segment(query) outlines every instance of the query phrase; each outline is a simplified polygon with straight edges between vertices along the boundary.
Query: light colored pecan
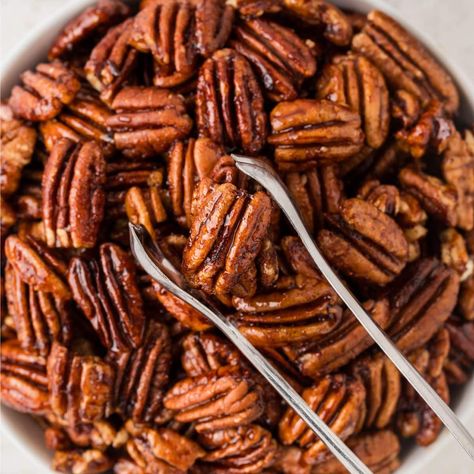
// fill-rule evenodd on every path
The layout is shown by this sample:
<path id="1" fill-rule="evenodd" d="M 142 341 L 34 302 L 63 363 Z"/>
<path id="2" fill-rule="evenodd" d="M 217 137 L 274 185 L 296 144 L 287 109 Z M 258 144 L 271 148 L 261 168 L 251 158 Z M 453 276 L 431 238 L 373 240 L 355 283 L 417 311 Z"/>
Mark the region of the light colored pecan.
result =
<path id="1" fill-rule="evenodd" d="M 19 186 L 23 168 L 31 161 L 36 141 L 36 131 L 19 120 L 14 118 L 11 108 L 7 105 L 2 103 L 0 107 L 0 191 L 4 197 L 17 191 Z"/>
<path id="2" fill-rule="evenodd" d="M 203 465 L 203 472 L 210 468 L 213 473 L 218 474 L 254 474 L 262 472 L 265 468 L 271 465 L 276 452 L 276 443 L 270 432 L 257 425 L 250 425 L 231 429 L 202 433 L 199 437 L 199 441 L 206 449 L 210 451 L 202 460 L 206 463 L 211 463 Z"/>
<path id="3" fill-rule="evenodd" d="M 119 0 L 99 0 L 97 4 L 86 9 L 82 13 L 70 20 L 58 35 L 51 46 L 48 53 L 48 59 L 53 60 L 69 54 L 81 43 L 96 33 L 106 29 L 120 21 L 130 13 L 130 8 Z"/>
<path id="4" fill-rule="evenodd" d="M 234 30 L 237 39 L 230 43 L 233 48 L 247 58 L 254 67 L 261 80 L 267 94 L 271 99 L 276 101 L 297 99 L 299 86 L 305 78 L 312 77 L 316 72 L 316 64 L 315 55 L 311 48 L 292 30 L 271 21 L 260 19 L 250 19 L 239 24 Z"/>
<path id="5" fill-rule="evenodd" d="M 462 235 L 453 228 L 450 228 L 443 231 L 440 236 L 441 244 L 441 261 L 446 265 L 454 269 L 461 277 L 469 271 L 468 266 L 473 264 L 470 261 L 466 246 L 466 243 Z"/>
<path id="6" fill-rule="evenodd" d="M 164 89 L 149 87 L 130 86 L 121 90 L 114 99 L 111 106 L 116 113 L 107 120 L 107 126 L 111 128 L 114 133 L 115 146 L 123 152 L 128 158 L 141 158 L 152 157 L 159 153 L 167 151 L 174 141 L 186 137 L 192 126 L 192 119 L 187 115 L 183 98 Z"/>
<path id="7" fill-rule="evenodd" d="M 327 99 L 349 107 L 360 114 L 363 123 L 362 128 L 365 133 L 367 145 L 374 149 L 381 147 L 387 138 L 389 130 L 390 119 L 389 94 L 383 75 L 368 59 L 360 55 L 349 54 L 344 56 L 336 56 L 323 70 L 322 74 L 317 83 L 317 98 L 322 99 Z"/>
<path id="8" fill-rule="evenodd" d="M 125 350 L 139 347 L 143 339 L 145 320 L 142 298 L 136 280 L 136 271 L 134 263 L 128 254 L 115 244 L 105 243 L 100 246 L 99 260 L 83 257 L 76 257 L 71 260 L 68 272 L 68 278 L 72 291 L 74 299 L 94 328 L 103 344 L 107 349 L 120 352 Z"/>
<path id="9" fill-rule="evenodd" d="M 361 120 L 359 114 L 344 106 L 325 100 L 298 99 L 291 102 L 280 102 L 271 112 L 270 119 L 273 133 L 268 137 L 268 143 L 275 147 L 275 160 L 282 171 L 292 170 L 299 171 L 310 169 L 321 163 L 329 164 L 346 159 L 360 151 L 363 145 L 364 135 L 361 129 Z"/>
<path id="10" fill-rule="evenodd" d="M 444 369 L 449 383 L 458 385 L 466 383 L 474 366 L 474 321 L 465 321 L 458 317 L 451 317 L 446 324 L 446 328 L 449 334 L 450 344 L 450 350 L 448 358 L 445 362 Z"/>
<path id="11" fill-rule="evenodd" d="M 424 106 L 432 98 L 440 100 L 448 112 L 454 113 L 459 105 L 459 95 L 453 80 L 448 73 L 431 55 L 420 42 L 392 18 L 379 11 L 371 11 L 368 15 L 368 20 L 361 33 L 355 35 L 352 41 L 352 48 L 356 51 L 365 55 L 383 72 L 387 80 L 394 88 L 403 89 L 413 94 L 421 100 Z"/>
<path id="12" fill-rule="evenodd" d="M 401 351 L 410 351 L 422 346 L 439 330 L 451 314 L 456 304 L 459 288 L 459 277 L 454 270 L 448 268 L 435 259 L 431 258 L 425 258 L 411 264 L 393 285 L 390 292 L 390 296 L 392 312 L 392 323 L 388 330 L 388 332 Z"/>
<path id="13" fill-rule="evenodd" d="M 343 202 L 340 207 L 340 215 L 327 215 L 327 227 L 318 233 L 318 242 L 322 251 L 332 264 L 349 277 L 379 285 L 384 285 L 391 281 L 403 270 L 408 258 L 408 244 L 402 230 L 392 218 L 380 211 L 372 204 L 357 198 L 353 198 Z"/>
<path id="14" fill-rule="evenodd" d="M 59 139 L 53 147 L 45 167 L 42 182 L 42 196 L 43 218 L 47 246 L 68 247 L 93 247 L 96 242 L 101 222 L 104 214 L 105 196 L 104 186 L 106 177 L 106 165 L 103 152 L 99 144 L 93 141 L 78 144 L 68 139 Z"/>
<path id="15" fill-rule="evenodd" d="M 398 89 L 393 94 L 391 98 L 391 113 L 392 117 L 397 124 L 401 126 L 401 128 L 406 130 L 411 128 L 419 118 L 421 110 L 421 104 L 417 97 L 408 91 L 402 89 Z"/>
<path id="16" fill-rule="evenodd" d="M 164 399 L 164 406 L 174 412 L 174 419 L 180 422 L 193 423 L 197 432 L 215 431 L 221 429 L 236 428 L 241 425 L 251 423 L 263 413 L 263 406 L 260 391 L 248 374 L 240 371 L 238 367 L 225 366 L 198 376 L 186 378 L 178 382 L 169 390 Z"/>
<path id="17" fill-rule="evenodd" d="M 0 393 L 2 403 L 18 411 L 38 415 L 46 415 L 50 410 L 48 385 L 48 381 L 46 373 L 46 358 L 34 352 L 25 351 L 21 346 L 18 340 L 13 339 L 3 342 L 0 346 L 0 359 L 2 367 L 0 374 Z"/>
<path id="18" fill-rule="evenodd" d="M 209 137 L 214 141 L 232 148 L 237 147 L 250 154 L 255 154 L 259 152 L 264 144 L 267 133 L 267 121 L 261 88 L 249 63 L 245 57 L 231 49 L 224 49 L 215 52 L 203 65 L 199 72 L 196 101 L 196 111 L 198 128 L 201 135 Z"/>
<path id="19" fill-rule="evenodd" d="M 311 387 L 303 391 L 302 396 L 307 403 L 336 434 L 343 441 L 356 432 L 359 427 L 364 410 L 365 396 L 365 390 L 363 385 L 360 381 L 341 374 L 336 374 L 321 378 Z M 315 464 L 324 460 L 330 454 L 322 441 L 318 439 L 301 418 L 296 414 L 292 408 L 288 408 L 279 424 L 279 437 L 282 443 L 286 445 L 296 443 L 305 450 L 303 460 L 309 464 Z"/>
<path id="20" fill-rule="evenodd" d="M 132 460 L 126 457 L 119 457 L 116 461 L 113 467 L 114 474 L 146 474 L 145 468 L 142 468 Z"/>
<path id="21" fill-rule="evenodd" d="M 128 79 L 136 64 L 138 56 L 138 51 L 129 45 L 132 29 L 133 19 L 129 18 L 122 23 L 114 27 L 109 29 L 107 33 L 95 47 L 92 51 L 88 60 L 84 67 L 84 71 L 87 79 L 92 86 L 100 93 L 100 97 L 106 104 L 110 105 L 118 91 Z"/>
<path id="22" fill-rule="evenodd" d="M 52 468 L 57 472 L 69 474 L 97 474 L 104 473 L 110 470 L 114 464 L 114 460 L 104 452 L 96 449 L 73 449 L 71 450 L 57 450 L 54 454 L 52 462 Z"/>
<path id="23" fill-rule="evenodd" d="M 261 16 L 265 14 L 278 13 L 282 10 L 283 4 L 283 0 L 228 0 L 228 3 L 232 5 L 237 8 L 241 16 L 245 17 L 256 18 Z"/>
<path id="24" fill-rule="evenodd" d="M 58 61 L 48 63 L 42 63 L 37 65 L 34 71 L 26 71 L 21 76 L 22 86 L 15 86 L 12 90 L 11 96 L 9 100 L 9 104 L 15 115 L 27 120 L 40 121 L 51 119 L 58 115 L 64 105 L 72 102 L 80 88 L 80 83 L 74 72 L 68 69 L 65 65 Z"/>
<path id="25" fill-rule="evenodd" d="M 439 179 L 433 176 L 426 174 L 411 167 L 406 167 L 401 170 L 399 174 L 399 180 L 402 187 L 408 192 L 416 197 L 421 203 L 425 211 L 439 221 L 449 226 L 454 226 L 457 222 L 456 208 L 457 206 L 457 194 L 455 189 L 451 186 L 444 183 Z"/>

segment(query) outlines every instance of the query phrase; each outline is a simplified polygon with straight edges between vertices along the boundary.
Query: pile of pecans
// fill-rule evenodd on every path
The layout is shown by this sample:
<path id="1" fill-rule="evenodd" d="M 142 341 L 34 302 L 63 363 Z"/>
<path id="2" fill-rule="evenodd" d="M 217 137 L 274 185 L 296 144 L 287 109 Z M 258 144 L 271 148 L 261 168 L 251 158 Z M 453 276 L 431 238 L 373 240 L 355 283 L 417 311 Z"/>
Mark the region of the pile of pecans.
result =
<path id="1" fill-rule="evenodd" d="M 53 469 L 63 473 L 90 474 L 113 470 L 116 474 L 251 473 L 323 474 L 345 472 L 325 447 L 229 342 L 222 338 L 202 316 L 147 277 L 133 262 L 128 243 L 128 220 L 144 225 L 193 286 L 209 294 L 252 343 L 261 349 L 334 432 L 376 473 L 391 473 L 399 466 L 400 437 L 413 437 L 420 446 L 430 445 L 440 433 L 441 423 L 384 356 L 314 266 L 305 249 L 268 195 L 235 168 L 230 151 L 265 157 L 280 172 L 320 248 L 374 318 L 447 402 L 453 385 L 465 384 L 474 361 L 474 132 L 455 121 L 460 100 L 452 78 L 411 34 L 383 12 L 345 12 L 322 0 L 145 0 L 136 8 L 115 0 L 100 0 L 66 25 L 51 47 L 47 61 L 24 73 L 1 108 L 1 232 L 2 248 L 1 395 L 3 404 L 34 416 L 44 428 L 46 445 L 54 451 Z"/>

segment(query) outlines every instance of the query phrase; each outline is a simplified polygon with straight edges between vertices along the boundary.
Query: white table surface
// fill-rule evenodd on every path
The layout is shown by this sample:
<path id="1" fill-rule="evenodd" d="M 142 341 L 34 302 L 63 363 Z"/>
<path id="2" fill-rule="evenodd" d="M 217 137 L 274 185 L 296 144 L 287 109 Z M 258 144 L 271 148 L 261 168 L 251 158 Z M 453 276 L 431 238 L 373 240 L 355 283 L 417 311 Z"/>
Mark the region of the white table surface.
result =
<path id="1" fill-rule="evenodd" d="M 440 54 L 451 56 L 455 62 L 461 65 L 470 77 L 474 79 L 474 0 L 385 0 L 410 17 L 411 24 L 418 26 L 431 36 L 439 48 Z M 29 29 L 46 18 L 67 2 L 72 0 L 0 0 L 0 57 L 4 57 L 7 51 L 16 44 Z M 438 474 L 466 474 L 474 472 L 472 465 L 468 466 L 465 456 L 454 442 L 449 442 L 444 449 L 423 468 L 423 473 Z M 44 474 L 7 439 L 2 438 L 0 440 L 0 474 Z M 470 428 L 474 430 L 474 420 L 471 420 Z"/>

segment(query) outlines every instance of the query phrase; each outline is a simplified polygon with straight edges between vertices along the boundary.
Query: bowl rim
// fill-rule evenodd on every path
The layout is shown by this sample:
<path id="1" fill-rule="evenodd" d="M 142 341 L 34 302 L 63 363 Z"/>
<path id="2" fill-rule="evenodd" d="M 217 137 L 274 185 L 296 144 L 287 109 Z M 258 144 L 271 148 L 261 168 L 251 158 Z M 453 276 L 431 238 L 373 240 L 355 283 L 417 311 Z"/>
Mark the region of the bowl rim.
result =
<path id="1" fill-rule="evenodd" d="M 7 96 L 18 79 L 20 73 L 30 67 L 44 56 L 47 48 L 42 40 L 46 37 L 53 39 L 63 25 L 85 8 L 97 2 L 97 0 L 72 0 L 56 11 L 46 20 L 36 25 L 0 62 L 1 93 L 2 98 Z M 449 57 L 449 53 L 426 33 L 414 27 L 396 8 L 382 0 L 328 0 L 340 7 L 365 12 L 375 9 L 380 10 L 391 16 L 418 39 L 449 72 L 454 79 L 460 93 L 461 107 L 457 115 L 468 123 L 474 123 L 474 82 L 463 69 Z M 49 461 L 52 455 L 42 443 L 42 431 L 30 415 L 20 413 L 1 405 L 0 432 L 7 437 L 44 472 L 52 473 Z M 455 442 L 447 431 L 445 428 L 436 442 L 427 449 L 413 448 L 405 458 L 397 473 L 404 474 L 423 473 L 427 463 L 431 460 L 442 450 L 456 446 Z M 474 427 L 474 403 L 469 403 L 469 395 L 474 396 L 474 376 L 464 387 L 454 410 L 462 421 Z M 128 3 L 134 3 L 129 0 L 124 1 Z"/>

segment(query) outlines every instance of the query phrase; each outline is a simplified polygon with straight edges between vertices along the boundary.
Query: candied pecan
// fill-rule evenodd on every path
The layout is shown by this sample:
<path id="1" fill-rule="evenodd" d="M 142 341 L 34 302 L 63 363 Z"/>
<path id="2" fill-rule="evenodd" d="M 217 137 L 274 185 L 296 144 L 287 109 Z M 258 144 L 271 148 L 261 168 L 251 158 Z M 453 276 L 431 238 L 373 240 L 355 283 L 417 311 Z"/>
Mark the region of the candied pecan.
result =
<path id="1" fill-rule="evenodd" d="M 395 216 L 400 212 L 401 200 L 399 189 L 392 185 L 383 185 L 377 180 L 366 180 L 358 191 L 358 197 L 365 200 L 373 205 L 382 212 L 391 216 Z"/>
<path id="2" fill-rule="evenodd" d="M 280 445 L 278 448 L 272 468 L 278 473 L 293 474 L 308 474 L 312 473 L 315 467 L 308 464 L 303 460 L 303 450 L 295 446 L 288 446 L 288 447 Z M 318 465 L 325 465 L 322 463 Z"/>
<path id="3" fill-rule="evenodd" d="M 231 42 L 231 46 L 238 52 L 245 56 L 254 67 L 261 80 L 267 94 L 271 99 L 276 101 L 297 99 L 299 86 L 305 78 L 312 77 L 316 72 L 316 61 L 312 49 L 292 30 L 273 22 L 261 19 L 250 19 L 239 24 L 234 30 L 237 39 Z"/>
<path id="4" fill-rule="evenodd" d="M 68 278 L 72 291 L 74 299 L 94 328 L 104 346 L 110 350 L 121 352 L 125 350 L 139 347 L 143 339 L 145 320 L 142 298 L 137 284 L 135 267 L 131 257 L 116 245 L 111 243 L 104 243 L 100 247 L 98 260 L 84 257 L 76 257 L 71 260 L 68 271 Z"/>
<path id="5" fill-rule="evenodd" d="M 129 352 L 118 353 L 114 352 L 109 354 L 109 361 L 115 364 L 117 373 L 116 382 L 116 403 L 121 413 L 137 422 L 153 422 L 161 409 L 164 388 L 168 381 L 169 370 L 171 363 L 171 346 L 169 333 L 166 327 L 154 321 L 150 321 L 143 343 L 140 347 Z"/>
<path id="6" fill-rule="evenodd" d="M 264 144 L 267 133 L 267 121 L 262 94 L 260 86 L 250 65 L 245 57 L 231 49 L 224 49 L 215 52 L 203 65 L 199 72 L 196 101 L 196 109 L 197 123 L 200 135 L 209 137 L 214 141 L 232 148 L 237 147 L 250 154 L 255 154 L 259 152 Z"/>
<path id="7" fill-rule="evenodd" d="M 147 158 L 166 151 L 176 139 L 182 139 L 190 132 L 192 125 L 192 119 L 187 115 L 183 98 L 166 90 L 150 87 L 129 86 L 121 90 L 114 99 L 111 106 L 116 113 L 107 120 L 107 126 L 111 128 L 114 133 L 114 140 L 116 147 L 122 151 L 128 158 Z"/>
<path id="8" fill-rule="evenodd" d="M 69 444 L 82 447 L 90 447 L 104 451 L 111 447 L 117 448 L 123 445 L 126 441 L 127 436 L 123 428 L 118 431 L 113 427 L 111 423 L 105 420 L 101 420 L 91 423 L 83 423 L 70 426 L 66 425 L 62 427 L 61 434 L 55 434 L 60 444 L 64 444 L 66 447 L 58 446 L 51 447 L 50 449 L 64 449 L 68 446 L 64 442 L 69 440 Z M 53 439 L 48 440 L 55 442 L 53 434 Z M 68 440 L 63 440 L 65 436 Z M 63 443 L 61 443 L 62 437 Z"/>
<path id="9" fill-rule="evenodd" d="M 474 273 L 462 283 L 458 303 L 458 308 L 461 315 L 467 320 L 474 320 Z M 471 262 L 471 267 L 472 265 L 472 259 Z"/>
<path id="10" fill-rule="evenodd" d="M 122 23 L 114 27 L 109 29 L 107 33 L 95 47 L 92 51 L 88 60 L 84 67 L 84 71 L 87 79 L 92 86 L 100 93 L 100 97 L 106 104 L 110 105 L 121 86 L 126 83 L 137 62 L 138 52 L 129 45 L 132 29 L 133 19 L 129 18 Z"/>
<path id="11" fill-rule="evenodd" d="M 178 382 L 169 390 L 164 399 L 164 406 L 174 412 L 174 419 L 180 422 L 195 423 L 194 427 L 198 433 L 229 428 L 236 428 L 241 425 L 251 423 L 263 413 L 263 407 L 260 392 L 254 382 L 247 373 L 239 371 L 239 367 L 225 366 L 198 376 L 186 378 Z"/>
<path id="12" fill-rule="evenodd" d="M 466 247 L 465 241 L 461 234 L 452 228 L 450 228 L 443 231 L 440 236 L 441 244 L 441 261 L 447 266 L 452 268 L 462 277 L 468 270 L 468 266 L 470 262 Z"/>
<path id="13" fill-rule="evenodd" d="M 14 118 L 11 108 L 8 105 L 1 103 L 0 110 L 0 191 L 3 196 L 12 194 L 18 190 L 23 168 L 31 161 L 36 141 L 36 131 L 19 120 Z"/>
<path id="14" fill-rule="evenodd" d="M 406 130 L 412 127 L 418 119 L 420 115 L 421 109 L 420 103 L 417 97 L 408 91 L 402 89 L 398 89 L 393 94 L 391 98 L 391 114 L 396 123 L 401 125 L 402 128 Z"/>
<path id="15" fill-rule="evenodd" d="M 105 197 L 104 187 L 106 176 L 106 165 L 103 152 L 99 144 L 94 141 L 76 144 L 75 142 L 65 138 L 57 141 L 52 150 L 45 167 L 42 182 L 42 196 L 43 218 L 47 246 L 68 247 L 91 247 L 95 245 L 104 213 Z"/>
<path id="16" fill-rule="evenodd" d="M 422 346 L 437 332 L 450 315 L 456 305 L 459 288 L 459 277 L 455 271 L 445 266 L 433 258 L 425 258 L 412 263 L 399 277 L 394 283 L 389 293 L 392 311 L 392 323 L 388 330 L 391 337 L 396 342 L 399 349 L 406 352 Z"/>
<path id="17" fill-rule="evenodd" d="M 19 219 L 23 221 L 37 220 L 42 218 L 42 205 L 41 201 L 42 197 L 42 193 L 41 184 L 43 171 L 34 168 L 32 169 L 26 167 L 23 173 L 20 189 L 12 196 L 12 200 Z"/>
<path id="18" fill-rule="evenodd" d="M 368 15 L 368 20 L 361 33 L 355 35 L 352 41 L 352 48 L 356 51 L 367 56 L 384 74 L 387 80 L 394 88 L 406 90 L 420 99 L 424 105 L 433 97 L 443 102 L 447 112 L 454 113 L 459 105 L 459 95 L 453 80 L 447 72 L 415 38 L 397 22 L 387 15 L 379 11 L 371 11 Z"/>
<path id="19" fill-rule="evenodd" d="M 59 450 L 55 451 L 52 462 L 52 468 L 57 472 L 72 474 L 97 474 L 106 472 L 114 466 L 114 460 L 104 452 L 96 449 L 73 449 L 71 450 Z"/>
<path id="20" fill-rule="evenodd" d="M 286 184 L 290 193 L 297 205 L 307 228 L 312 234 L 317 230 L 321 228 L 323 224 L 323 216 L 325 212 L 333 213 L 337 213 L 341 202 L 343 198 L 343 184 L 338 175 L 338 169 L 334 166 L 321 166 L 319 167 L 302 173 L 294 172 L 288 173 L 285 177 Z"/>
<path id="21" fill-rule="evenodd" d="M 300 370 L 304 375 L 312 378 L 332 372 L 346 364 L 372 345 L 373 341 L 351 312 L 347 308 L 343 315 L 341 324 L 331 332 L 314 341 L 286 348 L 287 355 L 296 362 Z M 364 304 L 364 308 L 369 312 L 376 323 L 383 329 L 389 326 L 390 318 L 390 309 L 386 299 L 378 301 L 369 301 Z"/>
<path id="22" fill-rule="evenodd" d="M 385 141 L 389 132 L 390 116 L 388 90 L 383 75 L 368 59 L 360 55 L 349 54 L 344 56 L 336 56 L 323 70 L 322 74 L 317 83 L 317 98 L 330 100 L 349 107 L 360 114 L 363 122 L 362 127 L 365 133 L 367 145 L 374 149 L 381 147 Z"/>
<path id="23" fill-rule="evenodd" d="M 346 159 L 360 151 L 363 145 L 364 135 L 361 129 L 361 120 L 359 114 L 344 106 L 325 100 L 298 99 L 291 102 L 280 102 L 271 112 L 270 119 L 273 133 L 268 137 L 268 142 L 275 147 L 275 159 L 279 168 L 283 171 L 291 170 L 300 171 L 313 168 L 320 163 L 328 164 Z"/>
<path id="24" fill-rule="evenodd" d="M 283 0 L 283 4 L 286 9 L 294 14 L 305 22 L 320 27 L 325 38 L 331 42 L 338 46 L 346 46 L 350 43 L 352 36 L 352 26 L 345 14 L 334 5 L 324 0 Z"/>
<path id="25" fill-rule="evenodd" d="M 241 16 L 254 18 L 259 17 L 265 14 L 278 13 L 282 10 L 283 0 L 228 0 L 228 3 L 232 5 L 237 8 Z"/>
<path id="26" fill-rule="evenodd" d="M 38 415 L 46 415 L 50 411 L 48 384 L 46 372 L 46 358 L 34 352 L 29 352 L 23 349 L 18 340 L 13 339 L 3 342 L 0 346 L 0 358 L 2 369 L 0 373 L 0 393 L 2 403 L 18 411 Z"/>
<path id="27" fill-rule="evenodd" d="M 9 233 L 9 231 L 17 221 L 17 217 L 15 212 L 13 208 L 4 198 L 0 193 L 0 240 L 3 244 L 3 241 Z"/>
<path id="28" fill-rule="evenodd" d="M 452 226 L 456 225 L 457 221 L 456 209 L 457 205 L 457 194 L 455 189 L 450 186 L 445 184 L 440 180 L 434 176 L 428 175 L 411 167 L 406 167 L 401 170 L 399 174 L 399 180 L 402 187 L 415 196 L 421 203 L 426 212 L 441 222 L 447 225 Z"/>
<path id="29" fill-rule="evenodd" d="M 464 230 L 468 231 L 474 229 L 474 146 L 470 149 L 467 141 L 462 140 L 460 135 L 457 131 L 448 141 L 446 150 L 444 152 L 442 163 L 442 170 L 445 181 L 452 186 L 453 186 L 457 193 L 457 203 L 455 211 L 457 215 L 457 226 Z"/>
<path id="30" fill-rule="evenodd" d="M 80 87 L 80 83 L 74 72 L 68 69 L 65 65 L 58 61 L 48 63 L 42 63 L 36 66 L 35 71 L 26 71 L 21 76 L 23 86 L 15 86 L 12 90 L 11 96 L 9 100 L 9 104 L 15 115 L 28 120 L 37 121 L 42 121 L 50 119 L 58 115 L 64 105 L 72 102 Z"/>
<path id="31" fill-rule="evenodd" d="M 448 380 L 450 384 L 462 384 L 466 383 L 474 365 L 474 321 L 466 321 L 456 316 L 450 318 L 447 322 L 445 326 L 449 334 L 450 344 L 450 350 L 448 358 L 445 362 L 444 368 Z"/>
<path id="32" fill-rule="evenodd" d="M 302 397 L 308 404 L 332 430 L 343 441 L 353 434 L 359 426 L 364 410 L 365 389 L 362 383 L 343 374 L 327 375 L 320 379 L 311 387 L 303 391 Z M 281 442 L 285 445 L 296 443 L 305 450 L 303 460 L 309 464 L 315 464 L 323 460 L 328 456 L 329 452 L 322 441 L 318 439 L 301 418 L 296 414 L 292 408 L 288 408 L 279 424 L 279 435 Z"/>
<path id="33" fill-rule="evenodd" d="M 283 237 L 280 243 L 281 249 L 289 266 L 295 274 L 299 274 L 311 279 L 316 278 L 320 278 L 321 275 L 314 262 L 300 238 L 293 236 Z M 279 281 L 285 286 L 286 284 L 283 278 Z M 276 287 L 280 286 L 278 281 L 277 283 Z"/>
<path id="34" fill-rule="evenodd" d="M 112 366 L 97 356 L 77 354 L 55 341 L 47 360 L 47 370 L 51 409 L 55 415 L 64 420 L 70 427 L 82 422 L 94 422 L 111 414 L 113 398 L 114 371 Z"/>
<path id="35" fill-rule="evenodd" d="M 327 227 L 318 233 L 318 243 L 323 253 L 330 262 L 343 273 L 352 278 L 380 285 L 384 285 L 391 281 L 403 270 L 408 258 L 408 244 L 402 230 L 391 217 L 380 211 L 372 204 L 357 198 L 345 200 L 341 205 L 339 214 L 327 215 Z"/>
<path id="36" fill-rule="evenodd" d="M 250 474 L 262 472 L 266 467 L 270 466 L 274 458 L 277 446 L 270 432 L 257 425 L 249 425 L 231 429 L 202 433 L 199 437 L 200 443 L 210 452 L 203 457 L 203 461 L 212 465 L 204 465 L 203 473 L 210 467 L 211 471 L 216 474 Z"/>

